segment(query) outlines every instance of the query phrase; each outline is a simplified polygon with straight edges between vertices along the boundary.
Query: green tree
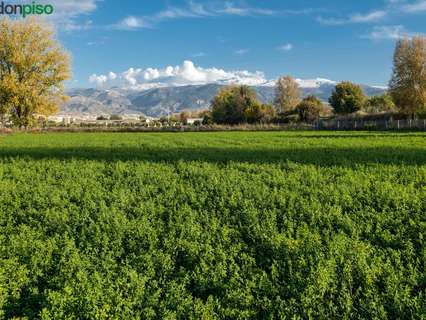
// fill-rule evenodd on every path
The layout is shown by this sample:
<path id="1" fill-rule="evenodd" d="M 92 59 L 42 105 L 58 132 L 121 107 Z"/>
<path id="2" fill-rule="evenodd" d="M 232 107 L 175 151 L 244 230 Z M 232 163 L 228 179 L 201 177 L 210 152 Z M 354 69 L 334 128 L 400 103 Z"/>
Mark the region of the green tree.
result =
<path id="1" fill-rule="evenodd" d="M 275 95 L 274 104 L 276 108 L 278 113 L 285 113 L 293 111 L 301 100 L 301 91 L 297 82 L 290 76 L 284 76 L 279 78 L 276 85 L 275 91 Z"/>
<path id="2" fill-rule="evenodd" d="M 9 115 L 15 125 L 21 127 L 31 126 L 36 115 L 48 116 L 57 112 L 59 104 L 63 103 L 66 98 L 63 82 L 70 78 L 70 67 L 69 58 L 55 38 L 53 30 L 49 27 L 33 19 L 17 20 L 5 19 L 0 20 L 0 113 Z"/>
<path id="3" fill-rule="evenodd" d="M 272 105 L 256 103 L 247 108 L 245 111 L 245 115 L 247 122 L 252 124 L 257 123 L 266 123 L 270 122 L 274 119 L 275 115 L 275 110 L 273 106 Z"/>
<path id="4" fill-rule="evenodd" d="M 394 103 L 391 95 L 387 93 L 384 94 L 380 96 L 374 96 L 367 99 L 364 107 L 364 111 L 371 113 L 377 113 L 382 112 L 391 111 L 395 110 L 396 107 Z"/>
<path id="5" fill-rule="evenodd" d="M 415 37 L 411 39 L 402 39 L 397 42 L 394 55 L 394 63 L 393 74 L 389 85 L 390 89 L 390 93 L 397 107 L 403 112 L 413 116 L 417 113 L 426 111 L 426 73 L 425 69 L 426 63 L 426 37 Z"/>
<path id="6" fill-rule="evenodd" d="M 334 108 L 335 112 L 339 114 L 348 114 L 356 112 L 362 109 L 364 105 L 366 98 L 362 88 L 358 85 L 350 82 L 342 82 L 337 85 L 333 91 L 331 96 L 329 100 L 330 105 Z"/>
<path id="7" fill-rule="evenodd" d="M 114 121 L 120 121 L 124 119 L 119 115 L 111 115 L 109 119 L 109 120 Z"/>
<path id="8" fill-rule="evenodd" d="M 321 100 L 320 100 L 316 97 L 312 95 L 305 97 L 299 104 L 296 108 L 296 110 L 299 116 L 299 120 L 303 122 L 309 123 L 314 122 L 314 121 L 319 119 L 320 115 L 324 108 L 324 106 Z"/>
<path id="9" fill-rule="evenodd" d="M 247 122 L 247 109 L 252 108 L 260 104 L 257 98 L 256 91 L 247 86 L 243 85 L 244 86 L 229 86 L 221 89 L 212 101 L 212 117 L 215 122 L 221 124 L 237 124 Z"/>

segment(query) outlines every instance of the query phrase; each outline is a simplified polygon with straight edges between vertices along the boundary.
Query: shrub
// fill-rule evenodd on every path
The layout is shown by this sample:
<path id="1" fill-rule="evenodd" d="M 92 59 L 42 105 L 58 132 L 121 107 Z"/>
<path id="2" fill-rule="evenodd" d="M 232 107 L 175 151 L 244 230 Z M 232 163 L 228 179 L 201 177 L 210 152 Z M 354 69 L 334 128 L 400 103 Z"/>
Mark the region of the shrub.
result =
<path id="1" fill-rule="evenodd" d="M 120 121 L 124 119 L 120 116 L 118 115 L 111 115 L 109 120 L 114 121 Z"/>
<path id="2" fill-rule="evenodd" d="M 310 123 L 315 121 L 319 119 L 321 111 L 323 110 L 323 103 L 316 97 L 312 95 L 310 95 L 302 100 L 302 101 L 296 108 L 296 110 L 299 116 L 299 120 L 303 122 Z"/>
<path id="3" fill-rule="evenodd" d="M 386 94 L 384 94 L 380 96 L 374 96 L 367 99 L 363 109 L 367 112 L 372 113 L 376 113 L 393 111 L 397 108 L 396 107 L 390 94 L 384 93 Z"/>

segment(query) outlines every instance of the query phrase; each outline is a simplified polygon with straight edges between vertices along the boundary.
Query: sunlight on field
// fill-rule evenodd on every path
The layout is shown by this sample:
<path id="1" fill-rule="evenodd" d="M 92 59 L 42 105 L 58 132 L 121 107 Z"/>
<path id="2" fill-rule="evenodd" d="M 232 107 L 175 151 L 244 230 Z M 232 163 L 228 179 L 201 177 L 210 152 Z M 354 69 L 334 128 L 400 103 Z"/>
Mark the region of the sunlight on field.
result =
<path id="1" fill-rule="evenodd" d="M 0 137 L 0 315 L 5 317 L 106 319 L 157 318 L 290 318 L 294 316 L 304 318 L 420 318 L 425 309 L 426 159 L 426 134 L 342 132 L 271 132 L 239 133 L 136 134 L 19 134 Z"/>

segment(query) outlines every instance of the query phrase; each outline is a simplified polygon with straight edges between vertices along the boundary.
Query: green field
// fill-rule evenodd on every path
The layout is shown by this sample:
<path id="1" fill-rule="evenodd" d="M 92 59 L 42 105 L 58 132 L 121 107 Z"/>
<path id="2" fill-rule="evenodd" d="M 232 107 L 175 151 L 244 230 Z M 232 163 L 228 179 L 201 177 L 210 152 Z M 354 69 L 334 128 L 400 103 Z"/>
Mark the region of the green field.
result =
<path id="1" fill-rule="evenodd" d="M 244 133 L 121 134 L 52 134 L 0 136 L 0 318 L 37 319 L 385 319 L 426 319 L 426 134 L 342 132 L 248 132 Z"/>

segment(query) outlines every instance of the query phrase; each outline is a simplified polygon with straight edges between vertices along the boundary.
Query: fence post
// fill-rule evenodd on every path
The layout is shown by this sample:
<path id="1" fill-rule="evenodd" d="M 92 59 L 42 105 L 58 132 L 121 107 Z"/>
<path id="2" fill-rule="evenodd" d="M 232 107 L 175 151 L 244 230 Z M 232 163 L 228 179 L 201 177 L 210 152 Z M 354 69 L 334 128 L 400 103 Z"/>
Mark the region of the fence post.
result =
<path id="1" fill-rule="evenodd" d="M 397 128 L 399 131 L 400 127 L 400 120 L 397 120 Z"/>
<path id="2" fill-rule="evenodd" d="M 337 128 L 339 131 L 340 127 L 340 122 L 338 119 L 337 124 Z"/>

